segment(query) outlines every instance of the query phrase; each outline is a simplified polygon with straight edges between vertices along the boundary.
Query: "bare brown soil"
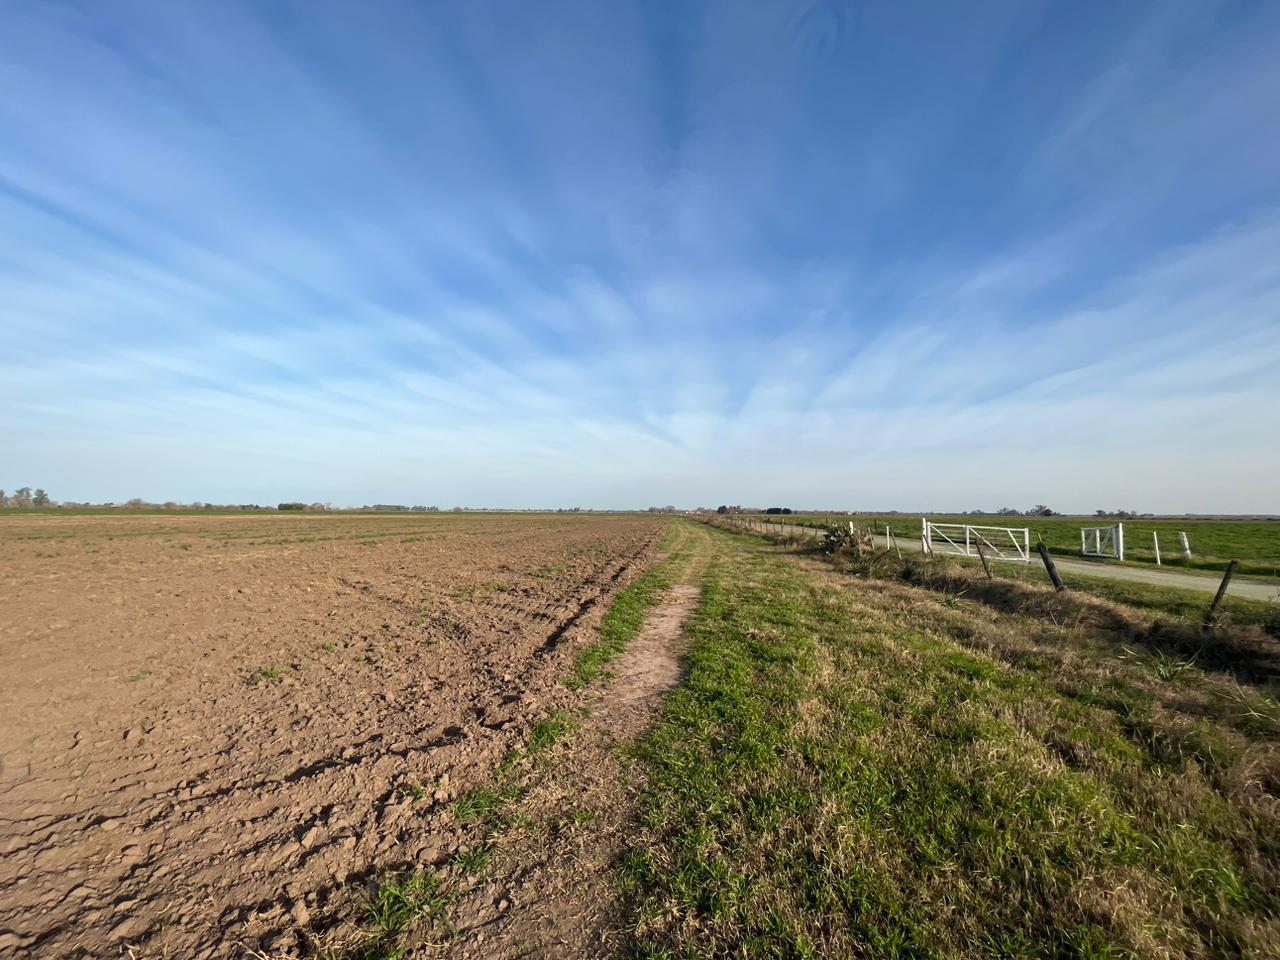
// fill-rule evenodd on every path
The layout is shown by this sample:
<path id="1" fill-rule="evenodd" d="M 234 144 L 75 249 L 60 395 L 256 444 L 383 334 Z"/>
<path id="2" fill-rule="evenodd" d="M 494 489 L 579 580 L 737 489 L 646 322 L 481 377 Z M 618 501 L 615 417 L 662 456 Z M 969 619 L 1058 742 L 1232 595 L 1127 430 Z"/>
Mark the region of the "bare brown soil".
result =
<path id="1" fill-rule="evenodd" d="M 12 517 L 0 523 L 0 956 L 193 958 L 302 953 L 351 924 L 353 889 L 383 870 L 434 865 L 450 856 L 460 837 L 446 810 L 451 799 L 488 780 L 499 761 L 567 693 L 559 682 L 614 594 L 647 563 L 664 525 L 643 517 L 447 516 L 432 517 Z"/>

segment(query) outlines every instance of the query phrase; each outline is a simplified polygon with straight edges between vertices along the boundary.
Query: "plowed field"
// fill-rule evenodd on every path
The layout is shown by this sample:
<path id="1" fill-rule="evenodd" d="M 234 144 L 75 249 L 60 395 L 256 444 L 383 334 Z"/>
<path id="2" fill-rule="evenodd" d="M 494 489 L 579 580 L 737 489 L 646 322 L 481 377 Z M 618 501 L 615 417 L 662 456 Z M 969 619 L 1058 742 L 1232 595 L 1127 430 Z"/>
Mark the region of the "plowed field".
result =
<path id="1" fill-rule="evenodd" d="M 643 569 L 664 530 L 661 518 L 576 515 L 7 517 L 0 525 L 0 956 L 60 956 L 210 957 L 244 955 L 243 947 L 291 953 L 305 933 L 345 919 L 353 885 L 377 871 L 436 862 L 453 852 L 448 803 L 477 783 L 567 694 L 559 682 L 615 592 Z"/>

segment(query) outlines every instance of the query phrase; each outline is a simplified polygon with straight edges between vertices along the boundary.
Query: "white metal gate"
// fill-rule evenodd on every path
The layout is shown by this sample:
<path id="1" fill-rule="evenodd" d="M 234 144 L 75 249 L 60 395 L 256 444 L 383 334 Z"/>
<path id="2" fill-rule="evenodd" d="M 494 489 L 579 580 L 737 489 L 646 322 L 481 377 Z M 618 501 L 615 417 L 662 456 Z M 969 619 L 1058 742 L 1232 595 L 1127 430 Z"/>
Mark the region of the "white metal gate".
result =
<path id="1" fill-rule="evenodd" d="M 1001 559 L 1029 563 L 1029 529 L 971 525 L 952 523 L 935 523 L 922 517 L 922 547 L 925 553 L 931 554 L 935 552 L 970 557 L 977 556 L 979 547 L 989 559 Z"/>
<path id="2" fill-rule="evenodd" d="M 1124 532 L 1122 522 L 1110 526 L 1081 528 L 1081 553 L 1085 556 L 1113 558 L 1124 560 Z"/>

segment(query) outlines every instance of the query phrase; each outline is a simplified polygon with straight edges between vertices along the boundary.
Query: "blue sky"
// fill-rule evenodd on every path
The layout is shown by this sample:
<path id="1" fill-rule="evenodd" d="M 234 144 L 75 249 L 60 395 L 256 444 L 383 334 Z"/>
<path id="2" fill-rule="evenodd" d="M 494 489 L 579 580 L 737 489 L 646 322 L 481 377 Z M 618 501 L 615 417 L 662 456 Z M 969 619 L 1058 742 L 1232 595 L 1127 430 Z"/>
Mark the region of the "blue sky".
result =
<path id="1" fill-rule="evenodd" d="M 665 3 L 0 2 L 0 486 L 45 486 L 56 499 L 390 502 L 517 506 L 760 503 L 878 509 L 963 509 L 1044 502 L 1063 510 L 1280 511 L 1280 3 Z"/>

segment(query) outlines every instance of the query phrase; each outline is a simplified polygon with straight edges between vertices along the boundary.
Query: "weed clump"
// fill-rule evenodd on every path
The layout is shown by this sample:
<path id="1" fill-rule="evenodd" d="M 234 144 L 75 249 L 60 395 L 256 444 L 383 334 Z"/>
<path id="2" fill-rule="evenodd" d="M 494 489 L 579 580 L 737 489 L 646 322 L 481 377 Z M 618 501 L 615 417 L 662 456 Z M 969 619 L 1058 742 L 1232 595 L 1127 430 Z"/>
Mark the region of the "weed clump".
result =
<path id="1" fill-rule="evenodd" d="M 250 686 L 255 686 L 261 683 L 278 683 L 283 679 L 284 673 L 284 668 L 276 665 L 272 665 L 263 668 L 259 668 L 249 675 L 247 682 Z"/>

